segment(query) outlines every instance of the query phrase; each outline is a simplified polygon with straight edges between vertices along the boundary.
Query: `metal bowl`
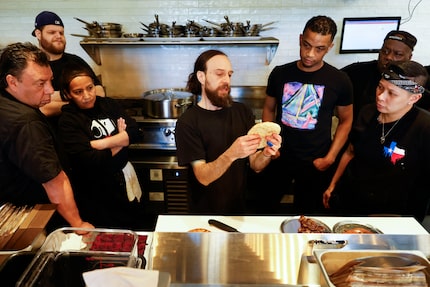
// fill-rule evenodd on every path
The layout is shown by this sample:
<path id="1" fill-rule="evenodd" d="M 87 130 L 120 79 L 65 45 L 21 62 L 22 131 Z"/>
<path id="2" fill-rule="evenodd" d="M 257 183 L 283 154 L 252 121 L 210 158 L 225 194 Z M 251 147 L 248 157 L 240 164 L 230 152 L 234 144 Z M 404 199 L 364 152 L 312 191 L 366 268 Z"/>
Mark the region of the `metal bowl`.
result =
<path id="1" fill-rule="evenodd" d="M 343 221 L 336 223 L 333 227 L 333 233 L 340 233 L 359 234 L 384 234 L 380 230 L 371 225 L 355 221 Z"/>

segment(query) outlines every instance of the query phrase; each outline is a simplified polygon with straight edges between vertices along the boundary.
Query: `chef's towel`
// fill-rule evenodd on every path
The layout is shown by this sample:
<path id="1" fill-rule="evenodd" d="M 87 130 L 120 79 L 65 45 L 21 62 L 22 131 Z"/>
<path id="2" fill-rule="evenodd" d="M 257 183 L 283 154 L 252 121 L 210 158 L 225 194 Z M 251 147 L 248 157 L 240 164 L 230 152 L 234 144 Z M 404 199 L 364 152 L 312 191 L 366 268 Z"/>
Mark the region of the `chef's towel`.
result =
<path id="1" fill-rule="evenodd" d="M 155 270 L 150 270 L 140 269 L 128 267 L 113 267 L 109 268 L 99 269 L 83 273 L 83 278 L 87 287 L 144 287 L 157 287 L 158 285 L 159 271 Z"/>
<path id="2" fill-rule="evenodd" d="M 132 164 L 128 161 L 126 165 L 123 169 L 124 177 L 125 178 L 127 194 L 129 201 L 133 201 L 136 197 L 139 202 L 141 202 L 140 201 L 142 194 L 141 188 L 138 180 L 137 175 Z"/>

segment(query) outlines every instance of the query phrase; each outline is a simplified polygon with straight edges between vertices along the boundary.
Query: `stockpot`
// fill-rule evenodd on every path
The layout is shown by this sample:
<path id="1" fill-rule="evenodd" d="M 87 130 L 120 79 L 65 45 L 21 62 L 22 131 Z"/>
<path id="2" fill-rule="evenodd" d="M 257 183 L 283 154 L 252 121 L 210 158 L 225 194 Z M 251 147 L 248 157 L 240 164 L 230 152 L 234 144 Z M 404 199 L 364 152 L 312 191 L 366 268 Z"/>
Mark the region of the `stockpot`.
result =
<path id="1" fill-rule="evenodd" d="M 177 118 L 189 107 L 195 103 L 196 98 L 193 94 L 189 92 L 184 89 L 157 89 L 146 92 L 142 95 L 144 106 L 144 113 L 148 116 L 155 118 L 168 119 L 173 119 Z"/>

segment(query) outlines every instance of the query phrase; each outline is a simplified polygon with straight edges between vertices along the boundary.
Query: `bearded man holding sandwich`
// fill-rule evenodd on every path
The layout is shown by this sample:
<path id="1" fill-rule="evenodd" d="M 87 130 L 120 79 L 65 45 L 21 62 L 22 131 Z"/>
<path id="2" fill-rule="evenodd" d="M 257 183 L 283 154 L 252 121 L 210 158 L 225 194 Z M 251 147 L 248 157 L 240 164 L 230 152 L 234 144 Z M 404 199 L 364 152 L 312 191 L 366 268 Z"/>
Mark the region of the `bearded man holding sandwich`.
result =
<path id="1" fill-rule="evenodd" d="M 282 140 L 279 135 L 280 127 L 274 123 L 260 123 L 260 128 L 249 131 L 255 124 L 255 117 L 250 109 L 244 104 L 233 101 L 230 94 L 230 82 L 233 72 L 231 63 L 226 54 L 217 50 L 209 50 L 202 53 L 197 59 L 194 65 L 194 71 L 188 76 L 187 89 L 196 96 L 201 96 L 197 104 L 186 110 L 177 121 L 175 135 L 178 161 L 179 165 L 190 167 L 190 212 L 202 214 L 238 214 L 246 212 L 245 195 L 247 180 L 247 172 L 250 168 L 258 173 L 262 170 L 277 156 Z M 259 146 L 262 141 L 264 146 Z"/>

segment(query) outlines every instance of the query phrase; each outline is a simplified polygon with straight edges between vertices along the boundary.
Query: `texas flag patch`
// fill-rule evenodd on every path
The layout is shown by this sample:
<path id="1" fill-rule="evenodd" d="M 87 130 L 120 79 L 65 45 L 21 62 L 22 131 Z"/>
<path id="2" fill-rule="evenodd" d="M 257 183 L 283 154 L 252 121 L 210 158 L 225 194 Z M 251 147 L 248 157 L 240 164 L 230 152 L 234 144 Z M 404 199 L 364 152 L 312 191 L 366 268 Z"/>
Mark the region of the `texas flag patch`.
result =
<path id="1" fill-rule="evenodd" d="M 390 161 L 394 164 L 396 164 L 397 161 L 405 157 L 405 150 L 397 147 L 396 144 L 396 142 L 391 142 L 390 146 L 389 147 L 385 147 L 384 145 L 384 155 L 389 158 L 390 158 Z"/>

